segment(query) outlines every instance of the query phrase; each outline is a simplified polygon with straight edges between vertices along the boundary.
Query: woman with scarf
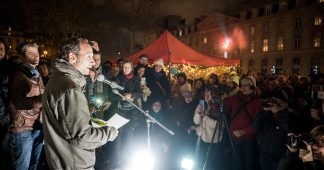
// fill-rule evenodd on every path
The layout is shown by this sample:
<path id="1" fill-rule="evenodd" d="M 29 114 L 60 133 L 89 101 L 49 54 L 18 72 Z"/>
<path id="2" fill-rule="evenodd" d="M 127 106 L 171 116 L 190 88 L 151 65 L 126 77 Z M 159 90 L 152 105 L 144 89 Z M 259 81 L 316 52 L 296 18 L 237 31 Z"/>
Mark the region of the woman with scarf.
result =
<path id="1" fill-rule="evenodd" d="M 165 106 L 167 102 L 170 98 L 171 92 L 170 83 L 168 79 L 167 78 L 166 74 L 163 70 L 164 66 L 164 63 L 162 58 L 160 58 L 153 63 L 153 68 L 147 77 L 147 85 L 151 91 L 152 93 L 150 97 L 148 99 L 150 104 L 151 103 L 152 105 L 152 101 L 157 100 L 161 101 L 162 105 L 164 105 Z"/>
<path id="2" fill-rule="evenodd" d="M 142 114 L 132 105 L 127 101 L 116 95 L 115 95 L 114 99 L 118 99 L 117 103 L 118 107 L 117 111 L 112 113 L 117 113 L 128 119 L 130 119 L 129 123 L 128 123 L 119 130 L 119 137 L 116 142 L 116 152 L 118 156 L 117 160 L 122 161 L 127 158 L 125 156 L 129 155 L 130 148 L 133 146 L 135 141 L 142 136 L 137 134 L 142 133 L 141 127 L 146 125 L 142 118 Z M 137 101 L 142 96 L 142 91 L 140 85 L 140 80 L 133 72 L 133 64 L 129 61 L 124 61 L 122 65 L 122 72 L 116 77 L 115 82 L 121 86 L 125 88 L 119 91 L 119 93 L 129 100 L 138 105 Z"/>

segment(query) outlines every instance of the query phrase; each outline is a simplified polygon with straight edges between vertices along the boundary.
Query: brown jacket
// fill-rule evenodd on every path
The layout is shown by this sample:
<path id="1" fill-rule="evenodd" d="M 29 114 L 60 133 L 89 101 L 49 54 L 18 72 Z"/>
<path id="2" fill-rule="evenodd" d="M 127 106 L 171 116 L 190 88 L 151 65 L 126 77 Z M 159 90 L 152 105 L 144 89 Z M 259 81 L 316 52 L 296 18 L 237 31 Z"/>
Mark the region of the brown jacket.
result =
<path id="1" fill-rule="evenodd" d="M 39 119 L 41 111 L 42 106 L 41 101 L 44 90 L 44 86 L 42 80 L 40 76 L 36 77 L 27 76 L 25 71 L 22 71 L 27 69 L 21 69 L 22 67 L 26 68 L 30 67 L 25 65 L 21 65 L 11 74 L 10 79 L 10 97 L 11 101 L 10 108 L 12 120 L 11 127 L 11 131 L 16 133 L 31 130 L 33 130 L 38 123 L 39 125 Z"/>

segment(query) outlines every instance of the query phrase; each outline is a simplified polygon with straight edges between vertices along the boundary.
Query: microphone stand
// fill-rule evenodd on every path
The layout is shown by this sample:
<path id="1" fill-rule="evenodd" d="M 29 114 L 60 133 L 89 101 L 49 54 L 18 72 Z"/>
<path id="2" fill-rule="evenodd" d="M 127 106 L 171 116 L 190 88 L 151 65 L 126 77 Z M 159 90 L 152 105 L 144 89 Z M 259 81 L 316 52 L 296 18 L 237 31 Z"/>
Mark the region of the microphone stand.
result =
<path id="1" fill-rule="evenodd" d="M 174 132 L 170 130 L 167 128 L 153 117 L 147 112 L 143 110 L 138 106 L 135 104 L 130 100 L 120 93 L 117 89 L 113 89 L 112 92 L 116 94 L 122 98 L 124 100 L 128 102 L 132 105 L 143 114 L 146 116 L 147 130 L 147 143 L 148 151 L 150 151 L 151 140 L 150 139 L 150 123 L 154 123 L 158 125 L 163 129 L 169 133 L 169 134 L 174 135 Z"/>

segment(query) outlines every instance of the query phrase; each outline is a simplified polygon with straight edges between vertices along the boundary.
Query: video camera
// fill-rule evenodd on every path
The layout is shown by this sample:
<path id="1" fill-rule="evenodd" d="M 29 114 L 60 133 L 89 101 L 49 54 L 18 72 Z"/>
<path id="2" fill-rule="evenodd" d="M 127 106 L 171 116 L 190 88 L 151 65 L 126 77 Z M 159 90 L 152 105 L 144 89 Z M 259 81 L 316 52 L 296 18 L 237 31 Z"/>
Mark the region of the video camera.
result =
<path id="1" fill-rule="evenodd" d="M 299 134 L 289 133 L 288 136 L 288 143 L 287 145 L 292 148 L 299 149 L 307 149 L 307 147 L 305 143 L 310 144 L 308 145 L 313 145 L 315 144 L 315 140 L 308 134 Z"/>

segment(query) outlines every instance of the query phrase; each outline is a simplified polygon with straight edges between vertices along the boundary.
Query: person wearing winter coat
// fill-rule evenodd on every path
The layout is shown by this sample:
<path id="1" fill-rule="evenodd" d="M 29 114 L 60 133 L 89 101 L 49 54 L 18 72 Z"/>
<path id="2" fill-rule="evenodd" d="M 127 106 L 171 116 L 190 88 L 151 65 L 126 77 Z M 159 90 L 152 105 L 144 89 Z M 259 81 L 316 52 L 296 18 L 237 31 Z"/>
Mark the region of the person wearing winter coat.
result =
<path id="1" fill-rule="evenodd" d="M 43 82 L 39 72 L 36 69 L 40 59 L 37 45 L 33 43 L 23 43 L 18 46 L 17 51 L 22 57 L 23 62 L 19 64 L 13 72 L 9 76 L 10 106 L 11 119 L 10 132 L 10 144 L 12 164 L 13 169 L 36 169 L 38 164 L 38 160 L 42 149 L 43 135 L 41 128 L 40 118 L 42 110 L 42 105 L 41 101 L 44 90 Z"/>
<path id="2" fill-rule="evenodd" d="M 195 110 L 193 121 L 197 125 L 196 130 L 198 136 L 198 140 L 196 148 L 197 158 L 199 158 L 198 164 L 199 165 L 195 168 L 202 169 L 207 158 L 208 159 L 207 163 L 204 169 L 224 169 L 224 162 L 223 158 L 226 158 L 220 153 L 224 153 L 222 149 L 222 144 L 221 144 L 223 137 L 224 125 L 223 116 L 221 112 L 221 97 L 216 86 L 213 86 L 206 89 L 205 94 L 205 100 L 204 104 L 198 104 Z M 211 142 L 213 143 L 212 149 L 210 152 L 208 158 L 206 155 Z"/>
<path id="3" fill-rule="evenodd" d="M 160 58 L 153 63 L 153 67 L 149 73 L 147 77 L 147 85 L 151 91 L 151 96 L 148 97 L 148 105 L 151 105 L 153 101 L 160 100 L 164 108 L 165 105 L 166 107 L 167 102 L 170 98 L 171 96 L 171 92 L 170 83 L 165 72 L 163 71 L 164 65 L 163 59 L 161 58 Z"/>
<path id="4" fill-rule="evenodd" d="M 262 103 L 261 99 L 254 94 L 254 90 L 256 87 L 256 81 L 254 77 L 250 76 L 245 76 L 241 81 L 240 87 L 241 92 L 238 94 L 231 97 L 224 101 L 224 110 L 228 118 L 230 134 L 233 140 L 237 154 L 237 159 L 235 162 L 239 162 L 238 166 L 239 166 L 244 170 L 254 170 L 258 169 L 258 158 L 257 154 L 258 150 L 257 145 L 256 130 L 253 126 L 253 122 L 258 113 L 262 110 Z"/>
<path id="5" fill-rule="evenodd" d="M 79 38 L 71 40 L 62 46 L 59 57 L 53 61 L 50 71 L 51 72 L 50 79 L 47 85 L 42 99 L 43 107 L 43 126 L 45 142 L 45 150 L 47 162 L 50 169 L 93 169 L 95 162 L 95 149 L 116 138 L 118 131 L 113 127 L 107 126 L 96 128 L 92 126 L 90 114 L 87 101 L 83 91 L 85 87 L 86 83 L 85 75 L 89 74 L 89 70 L 92 66 L 94 62 L 92 56 L 93 54 L 92 49 L 87 40 Z"/>

